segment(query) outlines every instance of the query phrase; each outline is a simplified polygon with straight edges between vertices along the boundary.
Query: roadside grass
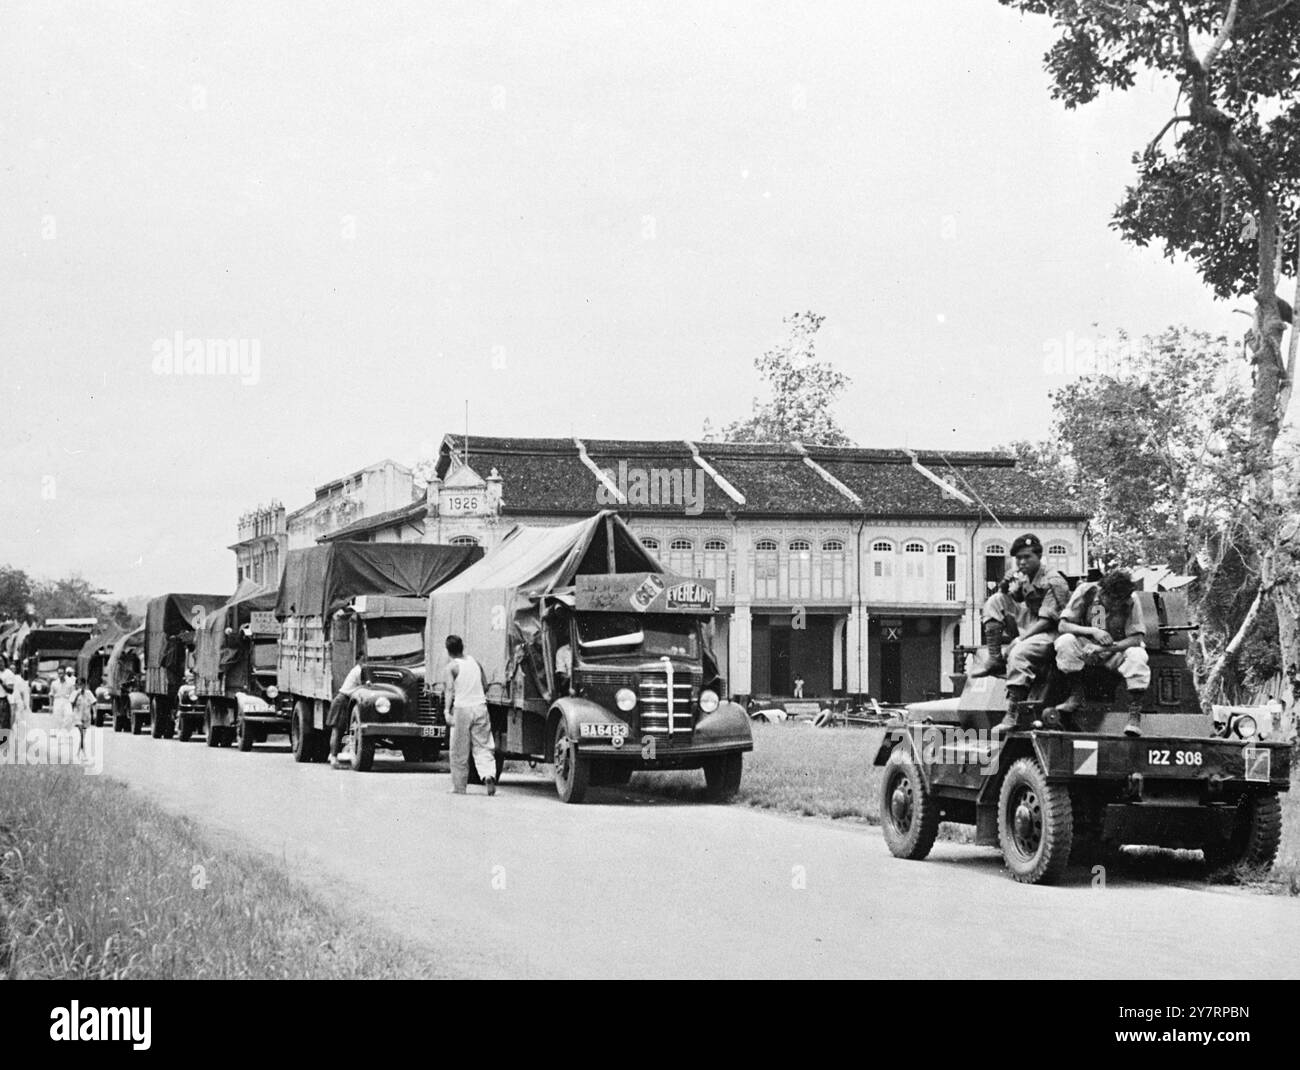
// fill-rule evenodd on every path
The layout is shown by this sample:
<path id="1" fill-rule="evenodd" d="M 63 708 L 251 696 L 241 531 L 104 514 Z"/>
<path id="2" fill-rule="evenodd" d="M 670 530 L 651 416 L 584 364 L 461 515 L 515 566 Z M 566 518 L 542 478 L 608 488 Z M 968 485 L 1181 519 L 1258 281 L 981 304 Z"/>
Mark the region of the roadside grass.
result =
<path id="1" fill-rule="evenodd" d="M 878 825 L 880 821 L 878 798 L 881 769 L 872 764 L 884 732 L 878 728 L 814 728 L 805 724 L 753 724 L 754 751 L 746 756 L 744 772 L 736 803 L 785 813 Z M 1283 835 L 1276 863 L 1266 875 L 1243 873 L 1227 878 L 1268 893 L 1300 896 L 1300 768 L 1293 770 L 1292 789 L 1282 795 Z M 1152 876 L 1205 879 L 1206 873 L 1199 852 L 1172 851 L 1155 848 L 1126 848 L 1121 863 L 1125 868 Z M 704 798 L 704 778 L 699 770 L 665 773 L 634 773 L 629 787 L 634 791 L 696 802 Z M 947 823 L 940 825 L 939 838 L 960 843 L 974 842 L 972 827 Z"/>
<path id="2" fill-rule="evenodd" d="M 291 879 L 269 857 L 217 847 L 188 819 L 172 815 L 113 780 L 85 776 L 79 767 L 0 767 L 0 978 L 72 979 L 397 978 L 438 976 L 434 961 L 364 922 L 329 907 Z"/>

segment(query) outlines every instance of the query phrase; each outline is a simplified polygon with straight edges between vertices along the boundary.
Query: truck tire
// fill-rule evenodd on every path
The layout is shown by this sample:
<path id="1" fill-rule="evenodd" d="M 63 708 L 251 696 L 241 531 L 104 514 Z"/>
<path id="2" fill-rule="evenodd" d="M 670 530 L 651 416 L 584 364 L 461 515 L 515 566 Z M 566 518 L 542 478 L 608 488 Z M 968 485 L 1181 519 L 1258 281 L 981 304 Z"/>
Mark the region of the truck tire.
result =
<path id="1" fill-rule="evenodd" d="M 939 807 L 931 796 L 911 753 L 901 747 L 895 747 L 886 762 L 881 780 L 879 807 L 882 832 L 888 848 L 895 857 L 920 861 L 929 855 L 936 838 L 939 824 Z"/>
<path id="2" fill-rule="evenodd" d="M 591 760 L 584 756 L 568 734 L 565 722 L 561 719 L 556 730 L 553 756 L 557 794 L 564 803 L 579 804 L 584 801 L 590 781 Z"/>
<path id="3" fill-rule="evenodd" d="M 1050 783 L 1035 759 L 1021 758 L 1011 765 L 1001 787 L 998 810 L 998 836 L 1005 864 L 1016 881 L 1029 884 L 1052 883 L 1062 875 L 1069 863 L 1073 839 L 1073 812 L 1068 788 Z"/>
<path id="4" fill-rule="evenodd" d="M 194 723 L 192 717 L 184 716 L 179 717 L 178 737 L 181 742 L 187 742 L 192 739 L 194 731 Z"/>
<path id="5" fill-rule="evenodd" d="M 246 753 L 251 751 L 256 740 L 255 733 L 241 715 L 238 719 L 235 730 L 239 751 Z"/>
<path id="6" fill-rule="evenodd" d="M 373 768 L 376 746 L 372 740 L 366 740 L 361 731 L 361 725 L 359 709 L 354 706 L 351 723 L 353 756 L 352 769 L 358 772 L 368 772 Z"/>
<path id="7" fill-rule="evenodd" d="M 139 712 L 133 708 L 129 713 L 130 731 L 132 735 L 138 735 L 143 734 L 144 727 L 140 720 Z"/>
<path id="8" fill-rule="evenodd" d="M 318 750 L 316 732 L 312 726 L 310 707 L 306 700 L 299 699 L 295 702 L 290 723 L 290 739 L 293 759 L 297 764 L 320 760 L 316 755 Z"/>
<path id="9" fill-rule="evenodd" d="M 151 738 L 156 739 L 162 738 L 163 719 L 158 699 L 150 697 L 150 732 Z"/>
<path id="10" fill-rule="evenodd" d="M 1219 844 L 1207 844 L 1203 849 L 1207 866 L 1213 875 L 1222 876 L 1235 871 L 1238 867 L 1267 870 L 1272 866 L 1280 844 L 1282 819 L 1280 801 L 1275 793 L 1269 792 L 1246 797 L 1239 805 L 1233 833 L 1227 841 Z"/>
<path id="11" fill-rule="evenodd" d="M 743 769 L 743 754 L 739 752 L 708 758 L 703 765 L 706 782 L 705 798 L 709 803 L 730 803 L 739 791 Z"/>

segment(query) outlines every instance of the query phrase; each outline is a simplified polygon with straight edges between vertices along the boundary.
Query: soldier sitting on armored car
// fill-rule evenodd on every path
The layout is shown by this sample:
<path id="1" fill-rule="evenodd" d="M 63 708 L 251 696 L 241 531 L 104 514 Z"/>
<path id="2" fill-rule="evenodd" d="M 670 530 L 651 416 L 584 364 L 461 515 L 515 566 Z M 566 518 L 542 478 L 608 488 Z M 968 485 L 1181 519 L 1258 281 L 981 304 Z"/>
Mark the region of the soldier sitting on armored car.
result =
<path id="1" fill-rule="evenodd" d="M 1131 576 L 1126 570 L 1118 569 L 1106 574 L 1100 582 L 1079 584 L 1060 617 L 1060 635 L 1055 644 L 1058 669 L 1071 679 L 1071 692 L 1067 700 L 1048 712 L 1045 722 L 1052 726 L 1069 727 L 1064 719 L 1082 709 L 1084 704 L 1082 671 L 1086 664 L 1102 664 L 1123 677 L 1129 697 L 1129 719 L 1124 731 L 1127 735 L 1140 736 L 1140 715 L 1151 674 L 1143 636 L 1144 630 Z"/>
<path id="2" fill-rule="evenodd" d="M 1020 726 L 1030 685 L 1052 663 L 1057 632 L 1057 622 L 1070 597 L 1068 582 L 1060 572 L 1042 565 L 1042 543 L 1034 534 L 1024 534 L 1016 539 L 1010 549 L 1019 569 L 986 602 L 982 611 L 986 649 L 981 653 L 982 661 L 975 666 L 971 676 L 1006 675 L 1007 710 L 1003 720 L 993 731 L 1004 732 Z M 1004 656 L 1002 645 L 1004 639 L 1012 640 Z"/>

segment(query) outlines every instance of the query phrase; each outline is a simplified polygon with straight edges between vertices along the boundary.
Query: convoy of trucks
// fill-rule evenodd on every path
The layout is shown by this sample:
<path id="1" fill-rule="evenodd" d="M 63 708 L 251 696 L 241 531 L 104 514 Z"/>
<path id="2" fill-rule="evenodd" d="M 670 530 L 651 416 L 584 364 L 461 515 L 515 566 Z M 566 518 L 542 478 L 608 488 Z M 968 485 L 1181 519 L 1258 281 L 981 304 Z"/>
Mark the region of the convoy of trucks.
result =
<path id="1" fill-rule="evenodd" d="M 743 707 L 727 699 L 710 643 L 711 620 L 716 608 L 713 583 L 667 575 L 618 514 L 607 510 L 579 523 L 549 528 L 516 527 L 484 559 L 437 589 L 428 600 L 426 676 L 441 704 L 447 657 L 443 640 L 455 633 L 484 668 L 498 765 L 509 759 L 553 763 L 556 791 L 564 802 L 581 803 L 589 786 L 623 785 L 635 770 L 703 769 L 709 800 L 728 801 L 739 789 L 744 754 L 753 748 L 749 717 Z M 557 654 L 567 645 L 569 673 L 557 672 Z"/>
<path id="2" fill-rule="evenodd" d="M 355 665 L 361 664 L 361 687 L 350 696 L 348 732 L 353 770 L 370 770 L 377 747 L 399 749 L 407 761 L 434 760 L 447 738 L 447 729 L 424 684 L 424 636 L 428 594 L 482 557 L 481 548 L 419 544 L 336 542 L 288 553 L 274 612 L 281 625 L 278 655 L 278 687 L 291 707 L 290 738 L 295 762 L 322 761 L 328 753 L 327 712 L 345 677 Z"/>

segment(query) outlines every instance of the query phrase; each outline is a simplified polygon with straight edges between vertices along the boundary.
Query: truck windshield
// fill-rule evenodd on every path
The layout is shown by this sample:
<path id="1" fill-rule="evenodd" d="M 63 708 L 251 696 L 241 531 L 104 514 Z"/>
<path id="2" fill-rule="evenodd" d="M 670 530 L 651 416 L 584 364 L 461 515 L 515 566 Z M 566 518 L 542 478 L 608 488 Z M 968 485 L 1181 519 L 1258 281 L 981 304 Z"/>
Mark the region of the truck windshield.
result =
<path id="1" fill-rule="evenodd" d="M 699 641 L 697 623 L 690 618 L 658 615 L 593 613 L 580 615 L 577 620 L 579 643 L 584 657 L 618 656 L 633 653 L 641 657 L 673 656 L 694 659 L 699 657 Z M 587 647 L 592 642 L 600 643 L 594 647 Z M 626 644 L 618 643 L 618 639 L 626 639 Z"/>
<path id="2" fill-rule="evenodd" d="M 395 659 L 424 654 L 424 620 L 420 618 L 395 618 L 391 619 L 371 619 L 366 621 L 365 655 L 369 659 Z"/>
<path id="3" fill-rule="evenodd" d="M 257 672 L 271 672 L 276 670 L 277 664 L 278 643 L 274 641 L 254 641 L 252 648 L 252 669 Z"/>

